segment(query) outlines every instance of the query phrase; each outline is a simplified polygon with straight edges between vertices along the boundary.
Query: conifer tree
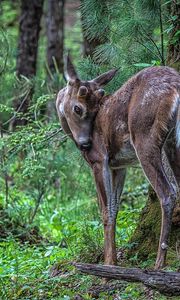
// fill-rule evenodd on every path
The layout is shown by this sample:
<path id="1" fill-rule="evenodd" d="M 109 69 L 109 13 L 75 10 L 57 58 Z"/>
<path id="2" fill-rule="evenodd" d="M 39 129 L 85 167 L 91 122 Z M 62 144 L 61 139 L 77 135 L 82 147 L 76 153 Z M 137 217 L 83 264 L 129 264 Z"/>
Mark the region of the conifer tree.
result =
<path id="1" fill-rule="evenodd" d="M 103 64 L 107 68 L 116 66 L 118 67 L 122 66 L 121 73 L 118 79 L 118 82 L 122 83 L 139 69 L 146 66 L 154 65 L 165 64 L 167 53 L 165 46 L 168 36 L 167 32 L 168 28 L 168 5 L 165 0 L 155 0 L 151 1 L 145 0 L 141 1 L 137 0 L 129 1 L 122 0 L 122 1 L 115 0 L 113 3 L 109 0 L 102 1 L 94 0 L 83 0 L 81 4 L 81 8 L 83 27 L 86 38 L 91 41 L 94 38 L 99 38 L 106 37 L 106 39 L 97 47 L 93 54 L 93 60 L 97 63 L 102 65 L 101 71 L 103 71 Z M 87 75 L 88 77 L 88 68 L 92 72 L 93 64 L 90 69 L 88 62 Z M 95 64 L 94 69 L 95 72 L 100 71 Z M 86 69 L 86 64 L 82 64 Z"/>

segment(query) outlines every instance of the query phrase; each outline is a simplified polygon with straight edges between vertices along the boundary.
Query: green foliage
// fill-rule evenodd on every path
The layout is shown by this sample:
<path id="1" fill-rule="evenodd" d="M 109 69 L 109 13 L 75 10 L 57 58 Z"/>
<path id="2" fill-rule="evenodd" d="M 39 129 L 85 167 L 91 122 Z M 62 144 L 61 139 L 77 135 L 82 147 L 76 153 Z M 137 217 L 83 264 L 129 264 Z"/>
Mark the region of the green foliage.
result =
<path id="1" fill-rule="evenodd" d="M 65 259 L 67 258 L 67 254 L 69 254 L 66 249 L 60 251 L 58 246 L 49 246 L 33 247 L 31 248 L 25 245 L 23 248 L 13 240 L 10 240 L 5 243 L 1 242 L 0 249 L 1 253 L 1 263 L 3 263 L 3 268 L 0 269 L 1 295 L 4 299 L 24 299 L 28 296 L 28 299 L 44 299 L 46 296 L 46 299 L 51 299 L 52 293 L 49 289 L 49 284 L 52 286 L 54 295 L 55 296 L 59 294 L 61 288 L 61 284 L 58 285 L 56 279 L 49 279 L 49 269 L 52 264 L 56 262 L 58 258 Z M 38 283 L 38 289 L 35 287 Z M 53 284 L 55 286 L 53 289 Z"/>
<path id="2" fill-rule="evenodd" d="M 137 0 L 131 1 L 113 1 L 113 4 L 107 0 L 102 2 L 95 0 L 81 0 L 81 7 L 83 26 L 88 39 L 90 40 L 98 36 L 102 41 L 102 45 L 100 45 L 95 49 L 93 58 L 94 62 L 88 60 L 80 65 L 80 73 L 87 78 L 94 72 L 96 74 L 113 67 L 120 67 L 120 71 L 116 78 L 117 83 L 113 82 L 108 89 L 108 91 L 114 90 L 135 72 L 140 69 L 152 65 L 165 64 L 167 37 L 168 39 L 167 32 L 170 30 L 168 10 L 169 3 L 166 1 L 160 1 L 156 0 L 152 1 L 141 1 Z M 101 67 L 97 67 L 97 63 L 101 65 Z"/>
<path id="3" fill-rule="evenodd" d="M 105 33 L 107 33 L 109 26 L 110 15 L 108 9 L 106 1 L 100 2 L 102 1 L 92 0 L 89 1 L 83 0 L 81 2 L 81 10 L 83 23 L 82 24 L 84 28 L 85 33 L 88 39 L 91 40 L 98 37 L 98 38 L 104 42 L 104 37 Z"/>
<path id="4" fill-rule="evenodd" d="M 19 79 L 15 76 L 18 32 L 19 1 L 11 1 L 5 0 L 1 2 L 0 17 L 0 86 L 1 90 L 0 105 L 0 253 L 0 299 L 67 299 L 73 299 L 77 294 L 82 295 L 83 299 L 94 299 L 87 290 L 94 284 L 101 285 L 100 279 L 78 275 L 70 263 L 75 260 L 79 260 L 87 262 L 101 262 L 103 253 L 103 228 L 98 208 L 94 183 L 89 169 L 73 143 L 69 141 L 62 131 L 55 115 L 51 112 L 50 118 L 43 113 L 47 103 L 54 102 L 57 90 L 64 85 L 63 76 L 57 72 L 50 84 L 46 78 L 46 39 L 43 20 L 42 24 L 43 28 L 39 44 L 37 71 L 36 77 L 30 80 L 24 77 Z M 117 0 L 113 1 L 81 0 L 81 8 L 83 27 L 89 41 L 97 37 L 103 42 L 95 50 L 93 59 L 80 57 L 80 47 L 82 43 L 82 34 L 79 10 L 76 25 L 65 27 L 65 49 L 70 49 L 81 78 L 85 80 L 91 79 L 110 68 L 115 67 L 120 68 L 118 75 L 107 87 L 107 93 L 118 89 L 120 85 L 139 69 L 152 65 L 160 65 L 162 61 L 162 50 L 160 22 L 160 7 L 162 12 L 164 47 L 167 43 L 167 35 L 173 30 L 173 26 L 166 22 L 169 18 L 167 14 L 167 1 L 121 1 Z M 118 249 L 132 248 L 133 244 L 129 240 L 133 233 L 141 210 L 145 203 L 147 192 L 147 183 L 139 169 L 133 169 L 128 172 L 126 184 L 122 199 L 122 209 L 117 218 L 117 239 Z M 128 284 L 122 291 L 102 292 L 99 296 L 99 300 L 128 299 L 144 299 L 144 291 L 142 287 L 136 284 Z M 33 87 L 34 91 L 33 99 L 27 115 L 23 116 L 13 110 L 12 105 L 13 100 L 27 95 Z M 9 125 L 15 116 L 24 117 L 29 121 L 26 127 L 19 128 L 14 132 L 9 131 Z M 134 254 L 129 262 L 136 264 L 138 255 Z M 152 261 L 142 262 L 142 267 L 152 266 Z M 156 300 L 166 299 L 158 294 Z M 55 277 L 49 275 L 53 272 L 60 276 Z M 174 41 L 180 36 L 177 32 Z"/>

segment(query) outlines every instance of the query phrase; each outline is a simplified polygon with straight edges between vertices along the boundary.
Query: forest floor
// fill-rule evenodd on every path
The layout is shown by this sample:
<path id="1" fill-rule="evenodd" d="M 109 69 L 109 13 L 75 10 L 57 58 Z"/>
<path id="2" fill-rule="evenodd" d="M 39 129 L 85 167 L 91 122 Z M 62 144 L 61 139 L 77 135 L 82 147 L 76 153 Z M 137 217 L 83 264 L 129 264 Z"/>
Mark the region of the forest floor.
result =
<path id="1" fill-rule="evenodd" d="M 79 241 L 68 244 L 68 239 L 60 242 L 51 242 L 46 239 L 42 238 L 37 230 L 30 229 L 31 234 L 25 232 L 18 238 L 12 236 L 12 227 L 10 228 L 11 234 L 1 239 L 0 246 L 0 255 L 1 259 L 0 268 L 0 299 L 5 300 L 26 300 L 30 299 L 35 300 L 45 299 L 60 300 L 91 300 L 95 299 L 104 300 L 119 300 L 123 299 L 134 300 L 154 299 L 155 300 L 167 300 L 169 298 L 147 288 L 141 284 L 133 283 L 129 283 L 112 280 L 105 284 L 101 279 L 94 276 L 84 275 L 80 274 L 73 265 L 74 262 L 103 263 L 103 254 L 102 241 L 96 240 L 95 231 L 93 234 L 88 227 L 86 232 L 81 230 L 79 222 Z M 125 267 L 131 267 L 152 268 L 154 263 L 154 257 L 145 261 L 139 261 L 136 256 L 126 259 L 127 248 L 131 246 L 124 238 L 124 246 L 119 247 L 118 252 L 118 265 Z M 123 232 L 129 225 L 126 218 L 123 222 L 124 226 L 121 230 L 121 237 L 123 237 Z M 172 297 L 171 300 L 178 300 L 180 297 Z M 172 268 L 168 267 L 165 269 L 169 270 Z M 34 240 L 32 237 L 34 233 Z"/>
<path id="2" fill-rule="evenodd" d="M 27 223 L 32 207 L 32 200 L 27 198 L 27 194 L 20 193 L 11 195 L 16 200 L 0 210 L 0 300 L 44 300 L 48 299 L 55 300 L 91 300 L 95 299 L 104 300 L 151 300 L 167 300 L 168 298 L 146 288 L 141 284 L 110 281 L 105 286 L 100 278 L 80 274 L 73 265 L 73 262 L 96 263 L 103 263 L 103 228 L 97 205 L 96 195 L 89 171 L 86 166 L 79 162 L 79 166 L 73 169 L 71 164 L 78 161 L 69 154 L 68 159 L 69 164 L 64 165 L 62 178 L 66 179 L 66 172 L 73 177 L 69 179 L 59 195 L 53 190 L 48 192 L 47 197 L 41 205 L 32 225 Z M 117 237 L 118 261 L 119 266 L 129 267 L 152 268 L 155 261 L 154 253 L 141 262 L 135 253 L 128 259 L 126 253 L 132 246 L 130 239 L 136 226 L 147 195 L 147 185 L 139 169 L 129 172 L 122 198 L 122 210 L 118 213 L 116 233 Z M 173 266 L 169 263 L 167 270 L 177 270 L 177 264 Z M 88 186 L 88 193 L 86 188 L 80 189 L 85 181 Z M 0 203 L 3 203 L 4 195 L 0 193 Z M 169 255 L 177 255 L 169 249 Z M 179 300 L 174 296 L 173 300 Z M 64 155 L 60 152 L 60 157 Z"/>

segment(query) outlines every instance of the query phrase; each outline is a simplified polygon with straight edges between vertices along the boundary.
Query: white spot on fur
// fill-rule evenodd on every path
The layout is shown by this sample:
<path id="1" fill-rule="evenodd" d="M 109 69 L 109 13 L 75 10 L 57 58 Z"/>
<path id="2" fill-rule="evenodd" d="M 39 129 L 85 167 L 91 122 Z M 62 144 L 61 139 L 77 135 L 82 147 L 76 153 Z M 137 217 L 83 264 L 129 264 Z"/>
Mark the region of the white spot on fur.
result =
<path id="1" fill-rule="evenodd" d="M 62 103 L 60 103 L 59 108 L 60 113 L 63 115 L 64 115 L 64 104 Z"/>

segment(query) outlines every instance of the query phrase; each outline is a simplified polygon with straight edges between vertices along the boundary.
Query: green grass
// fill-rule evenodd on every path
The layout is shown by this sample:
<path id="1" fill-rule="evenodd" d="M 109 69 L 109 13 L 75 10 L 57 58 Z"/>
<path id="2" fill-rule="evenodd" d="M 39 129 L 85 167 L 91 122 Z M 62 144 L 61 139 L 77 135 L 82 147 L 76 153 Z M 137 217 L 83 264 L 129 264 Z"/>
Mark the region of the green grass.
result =
<path id="1" fill-rule="evenodd" d="M 89 295 L 88 290 L 93 286 L 101 285 L 101 280 L 91 276 L 79 275 L 71 264 L 71 263 L 75 258 L 67 248 L 60 248 L 59 245 L 45 245 L 37 246 L 21 245 L 17 242 L 13 240 L 8 240 L 10 241 L 1 242 L 0 247 L 1 264 L 0 271 L 0 299 L 7 300 L 21 299 L 25 300 L 32 299 L 62 299 L 67 300 L 73 299 L 77 295 L 81 295 L 85 299 L 95 299 Z M 121 291 L 101 292 L 98 299 L 104 300 L 125 299 L 144 300 L 145 295 L 143 286 L 138 284 L 126 284 Z M 51 278 L 52 268 L 55 264 L 58 271 L 58 276 Z M 156 293 L 155 299 L 160 300 L 169 299 Z M 174 297 L 173 299 L 179 299 Z"/>
<path id="2" fill-rule="evenodd" d="M 85 191 L 78 196 L 75 191 L 67 201 L 68 186 L 62 193 L 61 203 L 58 203 L 53 194 L 48 195 L 49 202 L 45 200 L 40 209 L 36 217 L 36 222 L 39 226 L 41 235 L 45 237 L 39 244 L 20 243 L 15 237 L 11 236 L 0 242 L 0 299 L 5 300 L 52 299 L 67 300 L 76 299 L 75 296 L 81 295 L 82 299 L 96 299 L 91 296 L 89 291 L 92 286 L 96 287 L 101 285 L 101 280 L 94 277 L 79 274 L 71 264 L 73 261 L 77 261 L 94 263 L 99 259 L 102 264 L 103 250 L 103 231 L 101 219 L 98 210 L 94 192 L 94 187 L 88 188 L 89 194 L 88 196 Z M 123 198 L 122 210 L 119 212 L 117 220 L 117 244 L 118 248 L 126 248 L 131 246 L 128 241 L 136 226 L 140 211 L 145 201 L 144 192 L 146 189 L 146 184 L 140 170 L 130 170 L 128 175 Z M 103 300 L 127 299 L 140 300 L 145 300 L 145 292 L 142 285 L 134 284 L 124 284 L 123 289 L 100 293 L 98 299 Z M 138 264 L 139 267 L 152 267 L 154 261 L 150 260 L 145 263 L 139 264 L 134 255 L 128 262 L 124 261 L 123 265 L 133 266 Z M 89 171 L 85 168 L 81 179 L 79 183 L 78 192 L 83 184 L 85 178 L 88 178 L 90 186 L 92 183 L 89 177 Z M 169 298 L 160 295 L 156 293 L 155 300 L 164 300 Z M 58 271 L 58 276 L 52 277 L 51 273 Z M 74 175 L 77 179 L 79 172 L 76 170 Z M 136 186 L 132 179 L 136 177 Z M 133 200 L 134 207 L 130 208 Z M 141 190 L 138 186 L 141 181 Z M 82 168 L 81 163 L 78 167 Z"/>

